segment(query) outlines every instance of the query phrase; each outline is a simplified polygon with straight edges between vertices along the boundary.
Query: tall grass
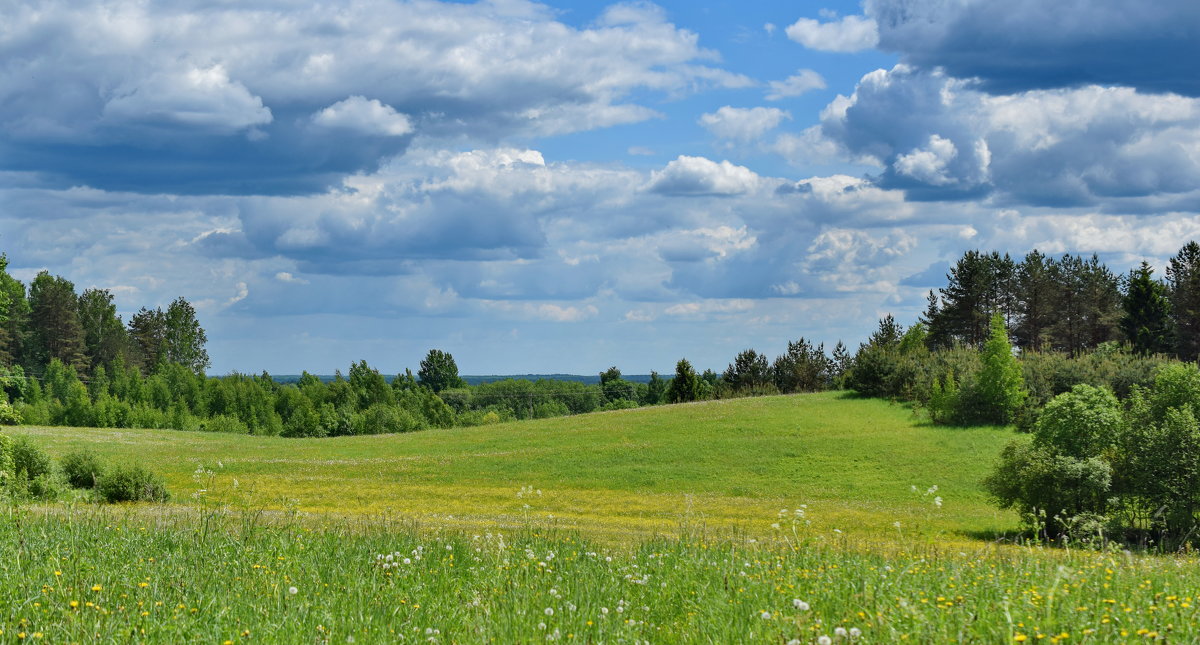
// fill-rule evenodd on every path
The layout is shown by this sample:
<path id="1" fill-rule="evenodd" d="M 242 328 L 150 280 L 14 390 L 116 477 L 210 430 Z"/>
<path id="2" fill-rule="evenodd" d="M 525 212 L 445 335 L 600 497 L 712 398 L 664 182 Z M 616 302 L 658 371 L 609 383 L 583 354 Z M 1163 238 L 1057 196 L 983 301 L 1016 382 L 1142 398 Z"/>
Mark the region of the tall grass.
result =
<path id="1" fill-rule="evenodd" d="M 864 549 L 853 539 L 784 526 L 763 540 L 683 530 L 682 535 L 605 548 L 571 533 L 529 526 L 514 532 L 443 532 L 386 521 L 314 523 L 294 516 L 266 522 L 259 514 L 196 510 L 148 513 L 82 507 L 43 513 L 8 507 L 0 516 L 0 642 L 305 643 L 433 642 L 437 643 L 632 642 L 816 643 L 824 636 L 835 642 L 889 643 L 904 642 L 1114 642 L 1127 638 L 1190 641 L 1200 639 L 1195 593 L 1200 586 L 1200 569 L 1194 556 L 1151 557 L 980 544 L 964 551 L 897 537 L 892 550 Z"/>

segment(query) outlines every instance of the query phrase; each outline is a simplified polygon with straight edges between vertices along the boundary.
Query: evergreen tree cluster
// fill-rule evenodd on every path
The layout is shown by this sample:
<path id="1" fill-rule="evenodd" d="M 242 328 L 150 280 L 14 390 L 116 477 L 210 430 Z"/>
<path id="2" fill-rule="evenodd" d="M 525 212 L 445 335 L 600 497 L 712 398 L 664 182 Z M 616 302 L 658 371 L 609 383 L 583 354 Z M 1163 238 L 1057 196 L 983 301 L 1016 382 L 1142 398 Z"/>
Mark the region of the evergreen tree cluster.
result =
<path id="1" fill-rule="evenodd" d="M 1154 277 L 1153 270 L 1146 262 L 1123 277 L 1115 273 L 1093 256 L 1088 258 L 1066 254 L 1056 259 L 1034 250 L 1018 262 L 1006 254 L 969 251 L 951 267 L 946 288 L 929 292 L 928 305 L 921 321 L 928 327 L 927 342 L 931 349 L 947 348 L 959 344 L 980 348 L 988 336 L 988 324 L 993 314 L 1000 314 L 1015 344 L 1021 351 L 1058 351 L 1076 355 L 1111 341 L 1127 342 L 1138 354 L 1168 354 L 1193 362 L 1200 354 L 1200 245 L 1191 240 L 1169 262 L 1164 281 Z"/>
<path id="2" fill-rule="evenodd" d="M 152 373 L 163 363 L 179 364 L 199 375 L 210 365 L 206 347 L 207 337 L 190 302 L 180 296 L 166 310 L 141 308 L 126 325 L 116 311 L 112 293 L 105 289 L 87 289 L 77 295 L 73 282 L 43 270 L 26 286 L 7 272 L 8 259 L 0 254 L 0 365 L 21 367 L 28 374 L 41 375 L 54 360 L 86 377 L 119 363 L 122 368 L 133 366 L 144 376 Z"/>

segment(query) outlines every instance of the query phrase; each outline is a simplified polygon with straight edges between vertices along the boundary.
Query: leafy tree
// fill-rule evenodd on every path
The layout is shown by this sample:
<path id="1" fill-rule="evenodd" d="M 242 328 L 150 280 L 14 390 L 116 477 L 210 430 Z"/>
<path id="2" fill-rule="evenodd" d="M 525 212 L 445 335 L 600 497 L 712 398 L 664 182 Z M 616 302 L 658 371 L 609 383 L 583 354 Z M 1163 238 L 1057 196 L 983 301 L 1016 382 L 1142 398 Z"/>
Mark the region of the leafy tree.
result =
<path id="1" fill-rule="evenodd" d="M 128 336 L 121 318 L 117 315 L 112 294 L 106 289 L 87 289 L 79 297 L 79 318 L 83 331 L 85 348 L 93 373 L 97 368 L 109 364 L 128 351 Z"/>
<path id="2" fill-rule="evenodd" d="M 667 400 L 671 403 L 687 402 L 697 400 L 699 389 L 699 380 L 691 363 L 685 359 L 681 359 L 676 366 L 675 376 L 671 381 L 667 391 Z"/>
<path id="3" fill-rule="evenodd" d="M 940 306 L 932 302 L 926 313 L 931 343 L 936 347 L 944 347 L 956 341 L 979 347 L 987 338 L 990 316 L 999 311 L 1007 320 L 1014 314 L 1017 306 L 1015 293 L 1016 266 L 1009 256 L 996 253 L 986 254 L 979 251 L 968 251 L 954 265 L 947 277 L 948 285 L 940 290 Z"/>
<path id="4" fill-rule="evenodd" d="M 431 388 L 435 393 L 450 388 L 464 386 L 465 382 L 458 376 L 458 368 L 451 354 L 437 349 L 431 349 L 425 358 L 421 361 L 418 376 L 419 383 Z"/>
<path id="5" fill-rule="evenodd" d="M 657 372 L 652 370 L 645 398 L 642 402 L 646 405 L 656 405 L 666 400 L 667 386 L 667 380 L 661 378 Z"/>
<path id="6" fill-rule="evenodd" d="M 78 303 L 73 283 L 59 276 L 53 276 L 42 270 L 31 283 L 29 296 L 35 361 L 42 366 L 55 358 L 81 371 L 88 367 L 84 352 L 84 338 L 78 315 Z"/>
<path id="7" fill-rule="evenodd" d="M 0 253 L 0 365 L 18 364 L 24 361 L 30 313 L 30 308 L 26 293 L 25 285 L 11 276 L 7 271 L 8 261 L 6 255 Z"/>
<path id="8" fill-rule="evenodd" d="M 1137 353 L 1144 354 L 1164 353 L 1171 351 L 1174 345 L 1171 325 L 1170 304 L 1167 295 L 1167 289 L 1163 284 L 1152 277 L 1153 270 L 1144 260 L 1140 267 L 1130 272 L 1127 289 L 1122 303 L 1124 312 L 1120 325 L 1126 339 Z"/>
<path id="9" fill-rule="evenodd" d="M 196 317 L 195 309 L 184 297 L 179 297 L 170 304 L 164 316 L 164 334 L 163 341 L 166 360 L 186 367 L 199 374 L 209 367 L 210 361 L 206 348 L 207 336 Z"/>
<path id="10" fill-rule="evenodd" d="M 635 384 L 622 378 L 621 370 L 614 366 L 600 373 L 600 386 L 606 403 L 617 401 L 637 401 Z"/>
<path id="11" fill-rule="evenodd" d="M 1182 360 L 1195 361 L 1200 357 L 1200 244 L 1190 240 L 1170 260 L 1166 270 L 1169 297 L 1176 336 L 1175 351 Z"/>
<path id="12" fill-rule="evenodd" d="M 137 349 L 137 362 L 141 369 L 142 374 L 151 374 L 159 363 L 165 359 L 166 345 L 166 315 L 159 307 L 152 310 L 142 307 L 129 321 L 129 335 Z"/>
<path id="13" fill-rule="evenodd" d="M 357 401 L 356 405 L 358 409 L 362 410 L 376 404 L 385 405 L 390 405 L 394 403 L 393 390 L 387 383 L 385 378 L 376 370 L 370 367 L 365 360 L 352 364 L 349 370 L 349 384 L 356 394 Z"/>

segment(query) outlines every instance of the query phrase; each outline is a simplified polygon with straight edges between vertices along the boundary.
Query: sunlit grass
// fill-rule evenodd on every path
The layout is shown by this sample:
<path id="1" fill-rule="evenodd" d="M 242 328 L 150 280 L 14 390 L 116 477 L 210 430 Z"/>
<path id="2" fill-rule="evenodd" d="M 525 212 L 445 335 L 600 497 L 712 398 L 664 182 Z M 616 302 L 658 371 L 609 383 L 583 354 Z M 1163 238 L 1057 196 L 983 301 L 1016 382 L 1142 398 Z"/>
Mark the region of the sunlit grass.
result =
<path id="1" fill-rule="evenodd" d="M 590 534 L 616 536 L 672 531 L 683 520 L 753 532 L 767 530 L 779 508 L 808 504 L 810 520 L 817 529 L 892 538 L 897 520 L 903 529 L 955 540 L 1014 529 L 1015 518 L 990 506 L 979 483 L 1012 431 L 1000 428 L 954 429 L 923 424 L 904 406 L 829 393 L 723 401 L 398 435 L 317 439 L 291 439 L 148 430 L 21 428 L 56 455 L 86 445 L 110 461 L 136 460 L 163 474 L 178 503 L 229 504 L 236 508 L 296 509 L 315 512 L 415 518 L 460 526 L 512 526 L 533 517 Z M 525 485 L 543 492 L 538 497 L 518 499 L 514 493 Z M 945 504 L 937 509 L 925 491 L 935 484 Z M 198 467 L 213 473 L 196 477 Z"/>

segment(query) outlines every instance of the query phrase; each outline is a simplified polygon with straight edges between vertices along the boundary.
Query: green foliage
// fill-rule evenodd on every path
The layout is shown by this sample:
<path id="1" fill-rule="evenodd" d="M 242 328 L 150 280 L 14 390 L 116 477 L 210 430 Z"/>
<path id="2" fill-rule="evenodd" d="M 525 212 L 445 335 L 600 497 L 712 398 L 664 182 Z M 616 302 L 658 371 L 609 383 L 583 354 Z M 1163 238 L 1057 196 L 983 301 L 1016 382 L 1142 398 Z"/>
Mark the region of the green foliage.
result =
<path id="1" fill-rule="evenodd" d="M 6 400 L 0 400 L 0 425 L 19 425 L 22 421 L 20 412 L 11 404 Z"/>
<path id="2" fill-rule="evenodd" d="M 979 406 L 978 417 L 980 421 L 1003 424 L 1011 422 L 1027 397 L 1020 365 L 1013 355 L 1002 316 L 998 313 L 992 316 L 989 337 L 984 346 L 981 357 L 982 367 L 979 373 L 977 385 Z"/>
<path id="3" fill-rule="evenodd" d="M 833 377 L 834 364 L 825 354 L 823 345 L 813 345 L 803 338 L 789 343 L 786 353 L 776 358 L 772 366 L 773 383 L 779 392 L 787 393 L 821 391 L 830 387 Z"/>
<path id="4" fill-rule="evenodd" d="M 722 375 L 721 382 L 725 389 L 735 394 L 741 393 L 748 394 L 760 392 L 768 385 L 772 383 L 772 375 L 767 356 L 759 353 L 752 349 L 747 349 L 738 354 Z"/>
<path id="5" fill-rule="evenodd" d="M 22 473 L 31 480 L 35 479 L 43 475 L 50 475 L 53 471 L 53 461 L 47 453 L 35 444 L 27 436 L 21 435 L 15 438 L 12 445 L 12 456 L 14 473 Z"/>
<path id="6" fill-rule="evenodd" d="M 701 398 L 699 380 L 690 362 L 682 358 L 676 365 L 676 372 L 667 389 L 667 401 L 671 403 L 679 403 L 693 401 Z"/>
<path id="7" fill-rule="evenodd" d="M 63 475 L 70 486 L 84 489 L 93 488 L 104 473 L 104 465 L 98 456 L 90 450 L 85 448 L 72 450 L 64 455 L 60 460 L 60 465 Z"/>
<path id="8" fill-rule="evenodd" d="M 246 424 L 236 417 L 227 415 L 216 415 L 205 420 L 199 429 L 204 431 L 237 434 L 249 434 L 250 432 Z"/>
<path id="9" fill-rule="evenodd" d="M 465 384 L 458 374 L 458 367 L 450 353 L 435 349 L 431 349 L 420 363 L 420 368 L 418 372 L 418 379 L 419 383 L 428 387 L 435 392 L 440 392 L 448 388 L 460 387 Z"/>
<path id="10" fill-rule="evenodd" d="M 1152 354 L 1170 352 L 1174 347 L 1174 342 L 1170 306 L 1165 285 L 1151 277 L 1154 271 L 1144 260 L 1139 268 L 1131 271 L 1122 303 L 1124 314 L 1119 323 L 1125 338 L 1138 354 Z"/>
<path id="11" fill-rule="evenodd" d="M 16 473 L 13 455 L 14 440 L 9 436 L 0 432 L 0 485 L 6 485 Z"/>
<path id="12" fill-rule="evenodd" d="M 390 405 L 376 404 L 353 416 L 352 426 L 355 434 L 362 435 L 400 433 L 420 429 L 419 421 L 407 411 Z"/>
<path id="13" fill-rule="evenodd" d="M 1042 529 L 1047 536 L 1060 536 L 1075 517 L 1103 515 L 1107 508 L 1112 482 L 1112 469 L 1109 463 L 1099 457 L 1077 458 L 1057 453 L 1035 442 L 1016 441 L 1005 447 L 998 461 L 995 471 L 984 480 L 984 486 L 1000 507 L 1016 509 L 1029 527 Z"/>
<path id="14" fill-rule="evenodd" d="M 119 465 L 109 468 L 102 478 L 98 480 L 97 490 L 101 498 L 108 503 L 133 502 L 164 502 L 170 498 L 163 478 L 139 464 Z"/>

